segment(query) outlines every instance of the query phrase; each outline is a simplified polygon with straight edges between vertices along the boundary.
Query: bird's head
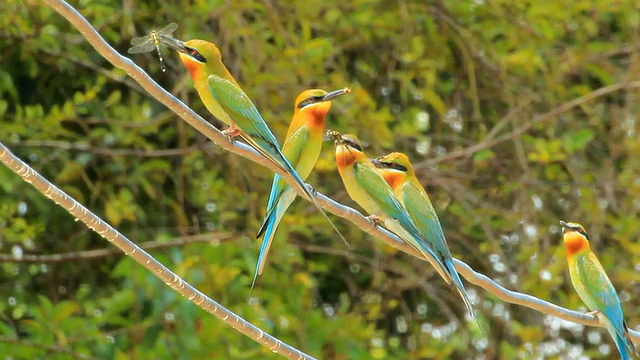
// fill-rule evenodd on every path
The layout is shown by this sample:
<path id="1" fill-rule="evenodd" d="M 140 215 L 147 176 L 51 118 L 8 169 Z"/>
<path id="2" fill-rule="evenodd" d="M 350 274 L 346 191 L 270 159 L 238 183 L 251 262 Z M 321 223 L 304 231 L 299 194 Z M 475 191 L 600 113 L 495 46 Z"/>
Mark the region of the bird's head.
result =
<path id="1" fill-rule="evenodd" d="M 563 240 L 567 249 L 567 256 L 570 256 L 576 253 L 584 250 L 589 248 L 589 242 L 587 234 L 584 228 L 581 224 L 573 222 L 568 222 L 560 221 L 560 225 L 562 226 Z"/>
<path id="2" fill-rule="evenodd" d="M 335 91 L 327 92 L 321 89 L 312 89 L 306 90 L 299 94 L 295 102 L 294 112 L 309 111 L 325 114 L 329 111 L 331 104 L 331 100 L 342 95 L 347 94 L 351 92 L 350 88 L 343 88 Z"/>
<path id="3" fill-rule="evenodd" d="M 387 169 L 390 171 L 406 173 L 410 175 L 414 173 L 414 169 L 407 155 L 403 153 L 397 152 L 393 152 L 383 156 L 382 156 L 372 160 L 372 163 L 379 169 Z"/>
<path id="4" fill-rule="evenodd" d="M 226 71 L 221 59 L 221 52 L 215 44 L 203 40 L 195 39 L 184 42 L 169 36 L 161 35 L 159 38 L 161 43 L 178 52 L 183 63 L 188 70 L 193 79 L 195 80 L 202 76 L 208 76 L 210 72 L 222 71 Z"/>
<path id="5" fill-rule="evenodd" d="M 364 153 L 363 153 L 361 144 L 358 138 L 354 135 L 349 134 L 343 135 L 336 131 L 328 130 L 326 134 L 327 139 L 335 142 L 336 148 L 336 161 L 339 168 L 343 168 L 352 164 L 356 161 L 365 157 Z"/>
<path id="6" fill-rule="evenodd" d="M 342 95 L 350 93 L 350 87 L 329 92 L 319 89 L 311 89 L 303 91 L 297 98 L 295 102 L 294 113 L 294 121 L 308 122 L 312 126 L 323 128 L 325 118 L 331 106 L 331 100 Z M 304 116 L 296 116 L 298 115 L 306 115 Z"/>
<path id="7" fill-rule="evenodd" d="M 374 165 L 389 184 L 393 188 L 406 181 L 407 177 L 415 176 L 415 173 L 411 163 L 407 155 L 399 152 L 393 152 L 386 155 L 371 160 Z"/>

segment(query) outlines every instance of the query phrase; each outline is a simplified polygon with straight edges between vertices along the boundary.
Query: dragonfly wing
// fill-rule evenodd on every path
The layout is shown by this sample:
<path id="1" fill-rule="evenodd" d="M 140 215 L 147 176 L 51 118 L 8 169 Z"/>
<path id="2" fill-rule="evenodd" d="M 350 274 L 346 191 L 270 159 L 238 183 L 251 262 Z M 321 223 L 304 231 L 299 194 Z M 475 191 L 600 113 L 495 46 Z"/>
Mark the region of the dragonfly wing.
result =
<path id="1" fill-rule="evenodd" d="M 138 44 L 128 49 L 128 53 L 133 54 L 149 52 L 154 51 L 152 50 L 156 48 L 154 44 L 151 40 L 150 38 L 147 38 L 148 42 L 144 43 Z M 133 39 L 132 42 L 133 44 Z"/>
<path id="2" fill-rule="evenodd" d="M 147 36 L 137 37 L 134 38 L 130 40 L 131 45 L 137 46 L 151 41 L 151 38 L 148 34 Z"/>
<path id="3" fill-rule="evenodd" d="M 177 30 L 178 26 L 178 24 L 174 22 L 172 23 L 171 23 L 164 28 L 158 31 L 157 30 L 157 34 L 168 35 L 170 35 Z"/>

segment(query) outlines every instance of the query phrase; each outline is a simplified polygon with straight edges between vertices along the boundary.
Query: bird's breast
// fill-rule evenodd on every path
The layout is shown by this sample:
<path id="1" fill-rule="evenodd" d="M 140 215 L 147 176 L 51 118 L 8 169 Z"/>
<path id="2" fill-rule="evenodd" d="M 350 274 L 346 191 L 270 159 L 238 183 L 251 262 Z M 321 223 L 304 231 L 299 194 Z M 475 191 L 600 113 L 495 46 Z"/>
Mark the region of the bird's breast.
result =
<path id="1" fill-rule="evenodd" d="M 567 251 L 567 257 L 571 257 L 578 253 L 588 249 L 588 243 L 584 237 L 576 232 L 569 232 L 564 235 L 563 238 Z"/>
<path id="2" fill-rule="evenodd" d="M 345 168 L 353 165 L 353 164 L 357 159 L 356 152 L 350 151 L 348 147 L 344 145 L 339 145 L 336 149 L 336 163 L 339 168 Z"/>
<path id="3" fill-rule="evenodd" d="M 197 80 L 199 75 L 202 68 L 202 64 L 195 61 L 192 58 L 185 54 L 180 54 L 180 57 L 184 65 L 190 74 L 193 80 L 195 81 Z"/>
<path id="4" fill-rule="evenodd" d="M 385 180 L 390 186 L 393 190 L 397 189 L 404 181 L 404 175 L 394 171 L 383 171 L 381 175 L 382 175 Z"/>

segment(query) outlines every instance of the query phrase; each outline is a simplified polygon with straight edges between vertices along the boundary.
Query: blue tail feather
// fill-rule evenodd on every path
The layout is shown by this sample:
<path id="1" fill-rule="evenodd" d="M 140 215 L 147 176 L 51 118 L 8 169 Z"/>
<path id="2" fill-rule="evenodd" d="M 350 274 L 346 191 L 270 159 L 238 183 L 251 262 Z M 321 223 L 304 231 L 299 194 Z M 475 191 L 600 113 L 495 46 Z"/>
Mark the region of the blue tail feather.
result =
<path id="1" fill-rule="evenodd" d="M 296 197 L 296 193 L 288 186 L 283 192 L 281 196 L 278 197 L 278 201 L 274 204 L 272 210 L 268 215 L 263 226 L 265 228 L 264 235 L 260 250 L 253 281 L 251 287 L 250 293 L 252 292 L 257 280 L 258 276 L 262 273 L 270 247 L 279 224 L 287 210 Z"/>
<path id="2" fill-rule="evenodd" d="M 444 260 L 445 265 L 449 271 L 451 275 L 454 285 L 462 298 L 467 310 L 482 332 L 484 333 L 484 330 L 477 317 L 473 304 L 469 298 L 461 278 L 457 271 L 453 262 L 453 259 L 449 258 Z"/>
<path id="3" fill-rule="evenodd" d="M 619 353 L 622 360 L 630 360 L 630 355 L 627 349 L 627 343 L 625 338 L 615 334 L 615 336 L 614 340 Z"/>

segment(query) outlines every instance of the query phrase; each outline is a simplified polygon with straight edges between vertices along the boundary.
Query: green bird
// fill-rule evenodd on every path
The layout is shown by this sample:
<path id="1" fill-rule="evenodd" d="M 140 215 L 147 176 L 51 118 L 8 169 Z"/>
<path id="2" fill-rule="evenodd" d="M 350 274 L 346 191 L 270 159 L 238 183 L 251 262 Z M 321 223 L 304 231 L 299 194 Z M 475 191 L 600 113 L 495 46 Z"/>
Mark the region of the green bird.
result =
<path id="1" fill-rule="evenodd" d="M 329 138 L 335 141 L 336 147 L 335 157 L 338 169 L 349 196 L 369 213 L 374 221 L 381 221 L 385 227 L 400 237 L 405 243 L 421 253 L 426 260 L 430 262 L 443 279 L 450 285 L 453 281 L 449 272 L 434 251 L 432 246 L 422 235 L 414 222 L 396 197 L 392 189 L 378 172 L 372 163 L 362 150 L 359 140 L 353 135 L 343 135 L 331 130 L 328 134 Z"/>
<path id="2" fill-rule="evenodd" d="M 585 229 L 578 223 L 560 221 L 563 231 L 563 240 L 567 250 L 566 255 L 572 284 L 579 296 L 589 309 L 595 313 L 603 320 L 608 331 L 612 337 L 619 352 L 621 359 L 626 360 L 631 358 L 629 352 L 636 353 L 635 347 L 629 335 L 628 328 L 625 322 L 619 298 L 611 282 L 598 259 L 591 249 Z"/>
<path id="3" fill-rule="evenodd" d="M 294 114 L 282 150 L 287 159 L 294 165 L 299 175 L 304 179 L 308 177 L 313 169 L 319 157 L 323 141 L 325 118 L 331 106 L 331 100 L 342 95 L 350 93 L 350 87 L 328 92 L 320 89 L 311 89 L 303 91 L 296 99 L 294 107 Z M 264 235 L 252 286 L 252 290 L 258 277 L 263 271 L 269 249 L 277 228 L 285 213 L 297 195 L 289 185 L 281 179 L 279 175 L 275 174 L 267 207 L 267 212 L 257 236 L 259 238 Z"/>
<path id="4" fill-rule="evenodd" d="M 193 39 L 185 42 L 162 34 L 159 38 L 159 42 L 177 51 L 184 65 L 191 76 L 197 91 L 206 108 L 216 117 L 230 126 L 224 133 L 231 137 L 238 136 L 259 152 L 266 158 L 291 175 L 308 200 L 312 202 L 328 221 L 344 242 L 344 238 L 317 202 L 313 193 L 283 153 L 275 137 L 254 104 L 242 89 L 223 63 L 219 49 L 215 44 L 203 40 Z"/>
<path id="5" fill-rule="evenodd" d="M 371 161 L 379 173 L 394 191 L 395 195 L 407 211 L 410 217 L 414 221 L 421 233 L 430 243 L 437 257 L 445 266 L 450 276 L 453 280 L 453 284 L 463 300 L 471 317 L 479 324 L 473 305 L 468 296 L 461 279 L 453 263 L 453 259 L 438 217 L 427 193 L 415 175 L 415 171 L 407 155 L 399 152 L 394 152 Z"/>

